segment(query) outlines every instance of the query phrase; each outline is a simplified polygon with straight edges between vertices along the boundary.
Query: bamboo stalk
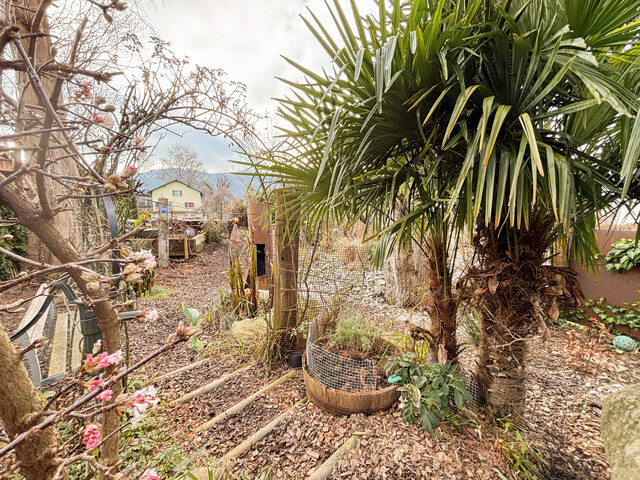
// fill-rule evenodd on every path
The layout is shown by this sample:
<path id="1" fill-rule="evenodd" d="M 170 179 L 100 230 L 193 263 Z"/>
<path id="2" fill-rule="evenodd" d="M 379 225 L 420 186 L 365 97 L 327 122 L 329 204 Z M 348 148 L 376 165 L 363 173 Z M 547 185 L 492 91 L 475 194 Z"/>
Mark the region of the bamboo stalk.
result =
<path id="1" fill-rule="evenodd" d="M 184 403 L 200 395 L 207 393 L 224 384 L 232 378 L 249 369 L 252 365 L 247 365 L 233 372 L 226 374 L 219 378 L 197 389 L 186 394 L 169 403 L 171 404 Z"/>
<path id="2" fill-rule="evenodd" d="M 196 429 L 195 432 L 200 432 L 206 430 L 223 421 L 229 417 L 241 411 L 265 393 L 275 388 L 281 384 L 296 376 L 296 371 L 290 371 L 269 384 L 263 387 L 251 395 L 219 414 Z"/>

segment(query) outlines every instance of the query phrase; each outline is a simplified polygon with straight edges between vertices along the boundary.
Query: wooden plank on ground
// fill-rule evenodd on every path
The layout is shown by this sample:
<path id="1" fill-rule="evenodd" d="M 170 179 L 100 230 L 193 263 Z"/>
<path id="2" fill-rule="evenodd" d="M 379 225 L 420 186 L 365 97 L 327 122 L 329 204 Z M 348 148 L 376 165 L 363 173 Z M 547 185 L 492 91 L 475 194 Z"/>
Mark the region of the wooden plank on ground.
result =
<path id="1" fill-rule="evenodd" d="M 71 356 L 71 360 L 68 371 L 74 372 L 80 367 L 82 360 L 83 338 L 79 323 L 79 312 L 75 310 L 70 323 L 71 332 L 70 337 Z"/>
<path id="2" fill-rule="evenodd" d="M 217 424 L 223 421 L 227 418 L 241 411 L 262 395 L 283 383 L 296 376 L 297 371 L 290 371 L 257 391 L 216 416 L 199 427 L 194 431 L 199 432 L 208 429 Z"/>
<path id="3" fill-rule="evenodd" d="M 293 411 L 306 399 L 302 399 L 296 403 L 269 423 L 253 434 L 238 445 L 226 454 L 224 455 L 223 460 L 232 460 L 237 458 L 258 442 L 268 435 L 284 420 L 293 413 Z"/>
<path id="4" fill-rule="evenodd" d="M 247 365 L 233 372 L 226 374 L 219 378 L 193 391 L 186 394 L 170 403 L 183 403 L 188 401 L 200 395 L 207 393 L 212 390 L 219 387 L 228 381 L 232 378 L 245 371 L 252 367 L 251 365 Z"/>
<path id="5" fill-rule="evenodd" d="M 68 313 L 61 313 L 56 316 L 54 334 L 50 345 L 51 349 L 50 363 L 48 373 L 48 377 L 66 372 L 67 354 L 69 344 L 68 333 Z"/>
<path id="6" fill-rule="evenodd" d="M 343 457 L 350 451 L 357 446 L 359 441 L 362 436 L 362 432 L 356 432 L 323 463 L 308 476 L 306 480 L 326 480 L 330 477 L 336 465 L 342 457 Z"/>

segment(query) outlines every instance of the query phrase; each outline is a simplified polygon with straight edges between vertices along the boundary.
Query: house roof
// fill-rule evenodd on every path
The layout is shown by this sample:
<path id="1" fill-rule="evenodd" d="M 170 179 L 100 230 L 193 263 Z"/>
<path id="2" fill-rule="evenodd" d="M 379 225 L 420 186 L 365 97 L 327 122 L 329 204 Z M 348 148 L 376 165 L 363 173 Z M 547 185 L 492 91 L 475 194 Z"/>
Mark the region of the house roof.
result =
<path id="1" fill-rule="evenodd" d="M 201 191 L 181 181 L 177 180 L 172 180 L 155 188 L 150 190 L 152 192 L 163 187 L 172 183 L 179 183 L 191 189 L 196 191 L 202 195 Z"/>

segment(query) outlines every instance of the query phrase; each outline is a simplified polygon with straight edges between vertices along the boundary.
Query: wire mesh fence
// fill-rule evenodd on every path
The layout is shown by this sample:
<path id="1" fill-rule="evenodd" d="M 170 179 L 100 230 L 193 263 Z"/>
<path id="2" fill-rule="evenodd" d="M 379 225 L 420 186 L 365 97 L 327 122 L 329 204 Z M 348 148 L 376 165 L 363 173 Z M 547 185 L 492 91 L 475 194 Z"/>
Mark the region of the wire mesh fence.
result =
<path id="1" fill-rule="evenodd" d="M 370 359 L 359 360 L 347 357 L 331 351 L 323 347 L 319 341 L 322 340 L 321 327 L 317 322 L 311 321 L 309 327 L 306 348 L 306 355 L 307 367 L 310 374 L 324 385 L 331 388 L 353 392 L 357 392 L 374 390 L 379 386 L 378 361 Z"/>

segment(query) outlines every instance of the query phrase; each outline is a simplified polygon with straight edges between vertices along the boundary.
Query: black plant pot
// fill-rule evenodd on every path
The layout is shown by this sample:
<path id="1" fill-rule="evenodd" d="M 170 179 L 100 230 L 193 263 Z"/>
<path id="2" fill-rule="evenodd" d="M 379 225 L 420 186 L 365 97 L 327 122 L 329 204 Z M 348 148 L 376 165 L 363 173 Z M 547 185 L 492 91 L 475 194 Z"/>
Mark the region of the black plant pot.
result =
<path id="1" fill-rule="evenodd" d="M 293 352 L 288 355 L 287 361 L 289 368 L 296 369 L 301 369 L 302 367 L 302 353 L 300 352 Z"/>

